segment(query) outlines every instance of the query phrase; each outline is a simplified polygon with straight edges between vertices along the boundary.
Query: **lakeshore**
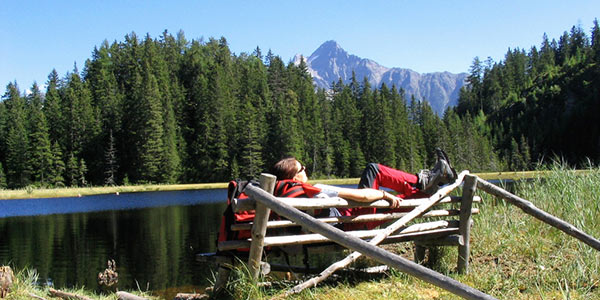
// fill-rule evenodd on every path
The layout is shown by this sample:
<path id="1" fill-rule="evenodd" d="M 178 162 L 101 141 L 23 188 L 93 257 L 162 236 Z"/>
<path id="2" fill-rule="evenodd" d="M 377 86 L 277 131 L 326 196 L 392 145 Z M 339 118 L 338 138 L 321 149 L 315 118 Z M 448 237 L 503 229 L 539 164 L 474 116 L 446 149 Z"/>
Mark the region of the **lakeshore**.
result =
<path id="1" fill-rule="evenodd" d="M 51 189 L 43 188 L 40 189 L 28 188 L 16 190 L 0 190 L 0 200 L 19 199 L 45 198 L 68 197 L 74 197 L 107 194 L 164 191 L 198 190 L 209 189 L 223 189 L 227 188 L 228 183 L 198 183 L 194 184 L 158 184 L 154 185 L 152 184 L 121 186 L 76 187 L 66 188 L 55 188 Z M 497 180 L 511 180 L 528 179 L 546 176 L 550 171 L 523 171 L 519 172 L 497 172 L 473 173 L 483 179 L 488 180 L 492 179 Z M 311 184 L 318 183 L 333 185 L 357 184 L 360 178 L 340 178 L 338 179 L 316 179 L 309 181 Z M 582 174 L 589 173 L 589 170 L 573 170 L 577 174 Z"/>

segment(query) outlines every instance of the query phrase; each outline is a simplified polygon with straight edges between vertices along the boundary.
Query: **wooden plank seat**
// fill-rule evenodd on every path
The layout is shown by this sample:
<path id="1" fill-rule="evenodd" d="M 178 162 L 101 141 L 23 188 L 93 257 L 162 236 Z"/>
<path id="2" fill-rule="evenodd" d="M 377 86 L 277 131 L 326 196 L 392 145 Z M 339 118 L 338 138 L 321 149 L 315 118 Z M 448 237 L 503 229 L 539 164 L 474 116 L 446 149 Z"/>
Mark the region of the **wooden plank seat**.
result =
<path id="1" fill-rule="evenodd" d="M 469 200 L 473 201 L 466 205 L 462 205 L 463 196 L 446 196 L 437 202 L 433 207 L 422 214 L 408 225 L 404 226 L 385 239 L 382 244 L 413 241 L 418 249 L 423 246 L 464 246 L 469 244 L 461 233 L 461 218 L 471 226 L 471 215 L 479 213 L 478 209 L 472 207 L 472 203 L 481 201 L 480 197 L 474 196 Z M 341 198 L 283 198 L 279 197 L 276 199 L 303 211 L 311 211 L 317 209 L 361 207 L 377 207 L 377 213 L 352 216 L 324 217 L 316 219 L 322 222 L 330 224 L 338 224 L 373 222 L 373 221 L 386 222 L 379 228 L 385 228 L 385 224 L 406 216 L 411 210 L 426 202 L 429 198 L 403 200 L 400 204 L 400 210 L 407 210 L 403 212 L 385 212 L 389 207 L 389 202 L 381 200 L 368 203 L 351 201 Z M 262 246 L 271 248 L 298 245 L 316 245 L 331 244 L 331 241 L 322 235 L 304 231 L 298 229 L 298 225 L 289 220 L 271 220 L 266 223 L 266 232 Z M 250 249 L 252 242 L 252 237 L 243 239 L 218 242 L 218 248 L 219 252 L 241 249 Z M 257 203 L 251 198 L 233 199 L 232 208 L 235 212 L 252 210 Z M 365 230 L 345 231 L 366 241 L 385 230 L 384 229 Z M 251 230 L 255 222 L 232 224 L 230 230 L 235 231 Z M 422 261 L 422 257 L 415 257 L 415 261 Z M 288 232 L 292 230 L 292 235 Z"/>
<path id="2" fill-rule="evenodd" d="M 461 295 L 485 295 L 440 274 L 434 274 L 409 263 L 386 251 L 377 251 L 375 245 L 382 243 L 394 243 L 411 241 L 415 243 L 415 261 L 422 261 L 425 246 L 458 246 L 458 254 L 457 268 L 459 272 L 466 272 L 468 268 L 470 246 L 469 241 L 473 215 L 480 211 L 472 207 L 474 202 L 480 202 L 481 198 L 474 196 L 477 185 L 476 177 L 471 175 L 466 170 L 458 175 L 456 182 L 446 185 L 428 198 L 402 200 L 399 208 L 391 210 L 387 201 L 380 200 L 369 203 L 351 201 L 341 198 L 278 198 L 271 195 L 275 185 L 275 176 L 268 174 L 260 174 L 260 188 L 248 185 L 246 194 L 251 198 L 232 199 L 230 209 L 234 212 L 251 212 L 256 213 L 251 221 L 231 225 L 230 232 L 246 231 L 246 235 L 231 235 L 251 237 L 219 241 L 218 246 L 219 253 L 241 253 L 243 258 L 247 258 L 251 278 L 256 281 L 260 273 L 267 274 L 271 268 L 268 263 L 262 261 L 265 248 L 269 250 L 301 247 L 306 256 L 308 247 L 323 245 L 331 245 L 332 241 L 356 251 L 322 271 L 319 275 L 291 289 L 288 293 L 296 293 L 309 286 L 313 286 L 339 269 L 349 265 L 361 255 L 357 250 L 368 252 L 370 257 L 400 269 L 410 269 L 413 275 Z M 328 217 L 317 218 L 306 214 L 316 209 L 343 208 L 364 207 L 376 208 L 377 213 L 352 216 Z M 221 259 L 214 290 L 218 292 L 224 287 L 231 269 L 232 256 L 225 255 L 226 259 Z M 338 231 L 347 225 L 364 222 L 378 222 L 380 229 Z M 271 215 L 271 207 L 280 214 L 289 218 L 282 220 L 269 220 Z M 449 196 L 455 189 L 463 184 L 462 196 Z M 295 268 L 291 266 L 287 269 L 306 270 L 310 269 L 305 256 L 305 267 Z M 308 232 L 303 226 L 313 231 L 318 233 Z M 336 229 L 326 224 L 334 225 Z"/>

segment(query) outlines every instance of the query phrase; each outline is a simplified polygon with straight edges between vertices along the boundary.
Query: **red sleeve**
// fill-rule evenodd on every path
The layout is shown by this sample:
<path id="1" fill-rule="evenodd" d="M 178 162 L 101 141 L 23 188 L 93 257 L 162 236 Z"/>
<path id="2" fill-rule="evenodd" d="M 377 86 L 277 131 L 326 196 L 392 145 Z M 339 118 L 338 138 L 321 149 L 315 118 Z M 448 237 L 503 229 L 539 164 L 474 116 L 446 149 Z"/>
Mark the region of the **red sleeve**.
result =
<path id="1" fill-rule="evenodd" d="M 314 197 L 317 194 L 321 192 L 321 189 L 314 186 L 310 184 L 306 183 L 302 183 L 302 186 L 307 196 L 310 198 Z"/>

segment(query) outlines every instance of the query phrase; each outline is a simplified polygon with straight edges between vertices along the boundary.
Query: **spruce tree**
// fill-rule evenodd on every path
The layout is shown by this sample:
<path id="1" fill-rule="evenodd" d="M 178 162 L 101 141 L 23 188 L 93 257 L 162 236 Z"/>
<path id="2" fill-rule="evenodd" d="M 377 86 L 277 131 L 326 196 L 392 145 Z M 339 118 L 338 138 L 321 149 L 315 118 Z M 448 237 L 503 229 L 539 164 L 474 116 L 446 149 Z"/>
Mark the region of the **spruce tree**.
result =
<path id="1" fill-rule="evenodd" d="M 391 125 L 393 140 L 389 142 L 394 145 L 395 159 L 396 164 L 393 167 L 411 172 L 408 156 L 409 158 L 410 145 L 411 125 L 408 119 L 408 113 L 404 90 L 397 91 L 395 85 L 392 88 L 390 108 L 392 116 L 392 123 Z"/>
<path id="2" fill-rule="evenodd" d="M 1 162 L 0 163 L 0 189 L 4 189 L 7 188 L 7 183 L 5 174 L 4 169 Z"/>
<path id="3" fill-rule="evenodd" d="M 87 175 L 88 170 L 87 165 L 86 165 L 84 160 L 82 159 L 81 158 L 79 162 L 78 175 L 78 186 L 87 186 L 86 173 Z"/>
<path id="4" fill-rule="evenodd" d="M 591 38 L 591 57 L 596 64 L 600 64 L 600 27 L 597 19 L 594 19 L 594 25 L 592 29 Z"/>
<path id="5" fill-rule="evenodd" d="M 109 136 L 108 143 L 105 149 L 104 162 L 104 184 L 108 186 L 112 186 L 116 185 L 116 179 L 118 167 L 117 156 L 117 152 L 116 148 L 115 141 L 112 130 L 109 130 Z"/>
<path id="6" fill-rule="evenodd" d="M 240 115 L 240 119 L 244 125 L 242 132 L 242 138 L 237 146 L 241 148 L 240 161 L 241 166 L 243 166 L 239 173 L 242 178 L 256 178 L 263 169 L 264 163 L 262 159 L 262 145 L 260 144 L 259 133 L 259 128 L 262 124 L 258 123 L 255 117 L 255 108 L 248 100 L 242 108 Z"/>
<path id="7" fill-rule="evenodd" d="M 67 186 L 74 187 L 78 186 L 78 179 L 80 174 L 79 169 L 79 164 L 75 155 L 71 152 L 68 156 L 68 158 L 66 166 L 66 174 L 67 183 L 66 181 Z"/>
<path id="8" fill-rule="evenodd" d="M 102 179 L 101 171 L 101 167 L 102 147 L 96 146 L 102 144 L 101 139 L 101 125 L 98 121 L 99 115 L 97 107 L 93 107 L 92 96 L 88 83 L 84 82 L 78 73 L 76 66 L 73 73 L 68 75 L 64 88 L 62 89 L 62 101 L 65 113 L 67 143 L 65 146 L 67 153 L 72 153 L 77 160 L 82 159 L 95 162 L 91 166 L 94 171 L 94 181 L 98 182 Z"/>
<path id="9" fill-rule="evenodd" d="M 61 84 L 58 73 L 54 69 L 48 76 L 47 86 L 44 101 L 43 109 L 44 115 L 47 121 L 48 127 L 49 138 L 51 142 L 57 142 L 64 147 L 67 144 L 65 131 L 66 126 L 63 114 L 67 113 L 62 103 L 62 100 L 59 93 L 59 88 Z"/>
<path id="10" fill-rule="evenodd" d="M 146 64 L 140 98 L 140 110 L 141 120 L 143 125 L 139 133 L 140 141 L 138 152 L 139 158 L 139 165 L 140 171 L 136 179 L 145 182 L 161 182 L 161 167 L 164 159 L 163 154 L 163 121 L 159 96 L 158 84 L 153 74 L 150 73 L 149 66 Z"/>
<path id="11" fill-rule="evenodd" d="M 60 145 L 55 141 L 52 145 L 52 167 L 51 171 L 49 175 L 49 183 L 55 187 L 65 187 L 65 182 L 64 176 L 66 169 L 65 164 L 63 158 L 63 154 L 61 150 Z"/>
<path id="12" fill-rule="evenodd" d="M 34 83 L 31 89 L 32 93 L 28 96 L 29 124 L 29 161 L 31 168 L 33 178 L 33 182 L 39 183 L 44 187 L 48 182 L 48 176 L 51 171 L 52 165 L 52 156 L 47 123 L 46 119 L 42 110 L 42 104 L 41 95 L 38 86 Z"/>
<path id="13" fill-rule="evenodd" d="M 153 41 L 148 36 L 144 42 L 144 61 L 148 63 L 157 82 L 160 102 L 160 107 L 163 123 L 161 165 L 161 182 L 173 183 L 177 181 L 181 172 L 181 164 L 180 153 L 178 150 L 179 133 L 177 130 L 177 123 L 175 115 L 175 107 L 180 105 L 182 93 L 177 90 L 181 88 L 175 75 L 179 70 L 177 54 L 180 50 L 179 46 L 175 40 L 165 30 L 161 42 Z"/>
<path id="14" fill-rule="evenodd" d="M 29 182 L 29 178 L 31 170 L 29 163 L 29 142 L 27 129 L 25 105 L 24 100 L 21 96 L 16 83 L 9 83 L 6 94 L 4 96 L 4 102 L 7 107 L 7 112 L 10 117 L 7 123 L 7 132 L 5 144 L 6 154 L 5 153 L 8 186 L 12 188 L 25 187 Z"/>

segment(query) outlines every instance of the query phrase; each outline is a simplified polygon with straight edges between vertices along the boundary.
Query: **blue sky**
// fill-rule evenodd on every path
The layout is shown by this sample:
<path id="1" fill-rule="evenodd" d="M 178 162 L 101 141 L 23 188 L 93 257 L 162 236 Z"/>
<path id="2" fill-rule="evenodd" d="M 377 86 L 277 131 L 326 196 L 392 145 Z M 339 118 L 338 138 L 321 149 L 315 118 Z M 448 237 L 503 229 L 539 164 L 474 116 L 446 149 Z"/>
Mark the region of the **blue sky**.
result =
<path id="1" fill-rule="evenodd" d="M 387 67 L 409 68 L 421 73 L 441 71 L 467 72 L 474 58 L 501 60 L 509 48 L 529 49 L 540 45 L 544 32 L 551 39 L 558 39 L 562 33 L 579 24 L 589 36 L 595 18 L 600 17 L 600 1 L 511 0 L 497 1 L 417 1 L 413 0 L 381 1 L 331 1 L 321 0 L 285 1 L 238 1 L 234 0 L 206 1 L 60 1 L 0 0 L 0 94 L 4 94 L 6 85 L 16 80 L 22 91 L 30 87 L 35 80 L 42 87 L 52 69 L 56 69 L 61 77 L 72 71 L 75 62 L 81 72 L 94 47 L 104 40 L 121 42 L 129 32 L 158 38 L 165 29 L 174 34 L 183 29 L 187 40 L 225 37 L 233 53 L 250 52 L 258 46 L 266 53 L 269 49 L 287 61 L 298 53 L 308 56 L 326 40 L 336 40 L 348 53 L 373 60 Z"/>

